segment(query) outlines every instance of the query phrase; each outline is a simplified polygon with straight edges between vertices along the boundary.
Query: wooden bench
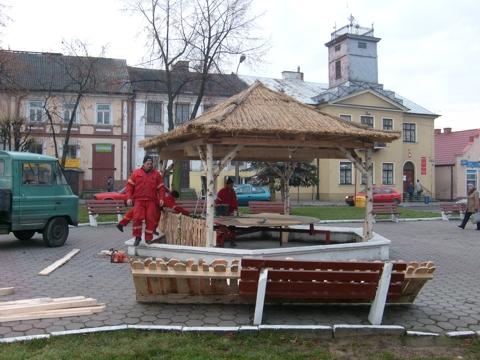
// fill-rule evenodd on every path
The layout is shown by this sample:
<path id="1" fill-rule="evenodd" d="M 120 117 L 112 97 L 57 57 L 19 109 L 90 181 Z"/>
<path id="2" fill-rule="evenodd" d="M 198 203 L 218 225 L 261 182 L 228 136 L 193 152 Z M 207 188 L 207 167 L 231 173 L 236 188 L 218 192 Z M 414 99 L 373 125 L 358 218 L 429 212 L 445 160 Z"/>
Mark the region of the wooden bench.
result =
<path id="1" fill-rule="evenodd" d="M 370 322 L 375 325 L 381 324 L 385 305 L 387 297 L 391 299 L 400 297 L 407 267 L 407 263 L 375 262 L 330 262 L 296 261 L 249 259 L 244 258 L 241 262 L 241 273 L 239 285 L 239 297 L 256 298 L 254 325 L 260 325 L 262 321 L 264 301 L 283 302 L 336 302 L 371 303 L 370 312 L 368 318 Z"/>
<path id="2" fill-rule="evenodd" d="M 377 214 L 386 214 L 391 215 L 392 222 L 393 221 L 398 223 L 399 219 L 398 220 L 399 213 L 397 208 L 397 204 L 393 203 L 373 203 L 373 207 L 372 212 L 375 218 Z"/>
<path id="3" fill-rule="evenodd" d="M 259 324 L 259 311 L 263 311 L 263 304 L 266 298 L 267 302 L 349 303 L 365 303 L 372 302 L 369 319 L 374 323 L 380 323 L 384 307 L 385 297 L 387 303 L 404 304 L 412 304 L 423 287 L 432 277 L 436 266 L 431 262 L 392 263 L 374 262 L 322 262 L 245 259 L 241 261 L 241 272 L 238 260 L 227 261 L 223 259 L 216 259 L 209 264 L 202 260 L 191 259 L 184 261 L 173 259 L 168 260 L 148 258 L 144 260 L 131 260 L 130 265 L 136 292 L 137 301 L 142 302 L 195 304 L 200 303 L 247 304 L 256 303 L 255 321 Z M 257 298 L 263 293 L 263 301 Z M 257 293 L 260 284 L 263 290 Z"/>
<path id="4" fill-rule="evenodd" d="M 448 215 L 453 214 L 457 214 L 460 216 L 464 214 L 466 210 L 466 204 L 460 203 L 442 203 L 440 204 L 441 214 L 442 220 L 446 221 L 450 221 Z"/>
<path id="5" fill-rule="evenodd" d="M 248 202 L 249 210 L 250 214 L 267 213 L 273 213 L 284 214 L 284 203 L 280 201 L 250 201 Z"/>
<path id="6" fill-rule="evenodd" d="M 206 200 L 202 200 L 198 199 L 200 200 L 182 200 L 176 201 L 177 205 L 178 205 L 184 208 L 185 210 L 189 211 L 190 215 L 194 216 L 199 215 L 205 215 L 206 211 Z"/>
<path id="7" fill-rule="evenodd" d="M 117 215 L 118 221 L 121 220 L 126 211 L 126 206 L 124 200 L 87 200 L 86 205 L 88 212 L 89 218 L 89 222 L 91 226 L 98 226 L 97 219 L 98 215 Z"/>

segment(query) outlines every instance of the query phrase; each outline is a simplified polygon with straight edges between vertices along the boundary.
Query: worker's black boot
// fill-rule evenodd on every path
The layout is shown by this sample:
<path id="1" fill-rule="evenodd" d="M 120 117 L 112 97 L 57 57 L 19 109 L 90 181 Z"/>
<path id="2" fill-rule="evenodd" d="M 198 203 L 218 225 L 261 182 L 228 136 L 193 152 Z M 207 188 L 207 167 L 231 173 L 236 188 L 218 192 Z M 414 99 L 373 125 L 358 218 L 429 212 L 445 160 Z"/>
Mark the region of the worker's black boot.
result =
<path id="1" fill-rule="evenodd" d="M 136 237 L 134 242 L 134 246 L 138 246 L 142 239 L 141 237 Z"/>
<path id="2" fill-rule="evenodd" d="M 116 227 L 120 232 L 124 232 L 123 227 L 119 222 L 116 226 Z"/>

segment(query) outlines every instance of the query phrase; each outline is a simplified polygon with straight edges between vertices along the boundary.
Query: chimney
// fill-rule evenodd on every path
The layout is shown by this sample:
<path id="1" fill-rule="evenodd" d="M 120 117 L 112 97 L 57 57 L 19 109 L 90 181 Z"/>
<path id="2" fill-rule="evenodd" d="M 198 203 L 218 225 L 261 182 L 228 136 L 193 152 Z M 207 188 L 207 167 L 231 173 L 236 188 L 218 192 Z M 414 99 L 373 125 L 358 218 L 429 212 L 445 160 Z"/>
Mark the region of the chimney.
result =
<path id="1" fill-rule="evenodd" d="M 172 70 L 175 71 L 183 71 L 188 72 L 189 70 L 189 61 L 178 61 L 172 66 Z"/>
<path id="2" fill-rule="evenodd" d="M 304 76 L 303 72 L 300 71 L 300 67 L 298 65 L 296 73 L 295 71 L 282 71 L 282 79 L 285 80 L 299 80 L 303 81 L 304 80 Z"/>
<path id="3" fill-rule="evenodd" d="M 444 134 L 450 134 L 452 132 L 452 128 L 450 127 L 446 127 L 448 128 L 444 128 Z"/>
<path id="4" fill-rule="evenodd" d="M 434 134 L 437 135 L 441 134 L 442 130 L 440 129 L 434 129 Z"/>

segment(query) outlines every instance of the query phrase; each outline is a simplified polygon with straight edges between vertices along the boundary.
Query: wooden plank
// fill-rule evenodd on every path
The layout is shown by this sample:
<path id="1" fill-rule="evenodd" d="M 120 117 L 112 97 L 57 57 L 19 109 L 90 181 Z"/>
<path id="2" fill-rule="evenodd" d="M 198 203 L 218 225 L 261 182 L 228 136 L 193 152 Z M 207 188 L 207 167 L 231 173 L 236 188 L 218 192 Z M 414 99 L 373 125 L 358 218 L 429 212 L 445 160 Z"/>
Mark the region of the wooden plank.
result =
<path id="1" fill-rule="evenodd" d="M 17 314 L 44 311 L 48 310 L 63 309 L 82 307 L 88 307 L 97 305 L 97 300 L 92 298 L 81 299 L 83 300 L 69 301 L 54 301 L 46 303 L 28 304 L 20 304 L 8 306 L 2 306 L 0 309 L 0 316 L 12 315 Z"/>
<path id="2" fill-rule="evenodd" d="M 13 287 L 6 287 L 4 288 L 0 288 L 0 296 L 10 295 L 15 293 L 15 288 Z"/>
<path id="3" fill-rule="evenodd" d="M 265 268 L 260 271 L 257 288 L 256 295 L 256 302 L 255 309 L 253 325 L 260 325 L 262 321 L 266 290 L 268 275 L 268 269 Z"/>
<path id="4" fill-rule="evenodd" d="M 68 261 L 80 251 L 80 249 L 73 249 L 73 250 L 63 257 L 50 265 L 41 271 L 40 270 L 39 275 L 46 276 L 48 275 L 59 267 L 66 263 Z"/>
<path id="5" fill-rule="evenodd" d="M 0 316 L 0 323 L 12 321 L 28 320 L 48 318 L 53 318 L 75 316 L 89 315 L 103 311 L 105 308 L 105 304 L 98 304 L 100 305 L 89 307 L 76 308 L 68 309 L 61 309 L 44 311 L 34 312 L 23 314 L 19 314 L 11 316 Z"/>
<path id="6" fill-rule="evenodd" d="M 242 269 L 251 267 L 256 268 L 267 267 L 275 269 L 293 269 L 316 270 L 349 270 L 353 271 L 360 270 L 381 271 L 384 262 L 370 262 L 326 261 L 321 262 L 313 261 L 276 260 L 250 259 L 244 257 L 241 261 Z"/>
<path id="7" fill-rule="evenodd" d="M 132 274 L 138 276 L 158 277 L 173 278 L 214 278 L 221 279 L 232 278 L 236 278 L 240 277 L 239 272 L 233 272 L 229 271 L 223 272 L 197 271 L 188 270 L 182 271 L 175 271 L 171 269 L 167 270 L 159 270 L 153 271 L 146 269 L 132 269 Z"/>
<path id="8" fill-rule="evenodd" d="M 372 303 L 369 314 L 368 319 L 372 325 L 381 325 L 389 287 L 392 268 L 392 262 L 386 262 L 384 266 L 378 287 L 376 293 L 375 298 Z"/>
<path id="9" fill-rule="evenodd" d="M 19 304 L 28 304 L 45 303 L 59 301 L 73 301 L 85 299 L 85 297 L 83 296 L 76 296 L 74 297 L 50 298 L 51 297 L 39 298 L 24 299 L 8 301 L 0 302 L 0 308 L 4 306 L 11 306 Z"/>
<path id="10" fill-rule="evenodd" d="M 282 270 L 270 269 L 269 274 L 269 280 L 276 281 L 329 281 L 344 282 L 348 283 L 353 282 L 374 282 L 378 281 L 380 276 L 379 272 L 348 271 L 332 271 L 298 270 Z M 254 280 L 258 279 L 259 271 L 255 270 L 244 269 L 242 272 L 242 281 L 247 280 Z"/>

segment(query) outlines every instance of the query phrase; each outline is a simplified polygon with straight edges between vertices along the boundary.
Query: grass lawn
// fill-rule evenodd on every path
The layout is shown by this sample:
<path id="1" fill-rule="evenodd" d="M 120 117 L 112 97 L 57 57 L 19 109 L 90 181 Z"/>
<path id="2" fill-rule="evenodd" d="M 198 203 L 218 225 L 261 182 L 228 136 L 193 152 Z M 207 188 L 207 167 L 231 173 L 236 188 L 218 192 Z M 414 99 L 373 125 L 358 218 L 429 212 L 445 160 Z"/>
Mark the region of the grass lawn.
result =
<path id="1" fill-rule="evenodd" d="M 239 333 L 220 334 L 139 332 L 129 331 L 67 336 L 21 343 L 0 345 L 0 359 L 14 360 L 19 359 L 171 359 L 179 360 L 206 359 L 374 359 L 382 360 L 405 359 L 478 359 L 480 355 L 480 342 L 476 340 L 445 340 L 429 346 L 412 343 L 413 339 L 398 338 L 393 336 L 378 338 L 321 339 L 312 334 L 303 333 L 265 332 L 254 334 Z"/>
<path id="2" fill-rule="evenodd" d="M 297 215 L 315 217 L 324 220 L 356 219 L 364 219 L 365 209 L 347 206 L 322 206 L 320 207 L 310 206 L 308 207 L 294 207 L 292 213 L 293 215 Z M 400 218 L 424 218 L 439 217 L 441 213 L 433 211 L 429 211 L 415 210 L 399 207 Z M 390 218 L 390 215 L 379 215 L 378 218 Z"/>
<path id="3" fill-rule="evenodd" d="M 294 207 L 292 213 L 293 215 L 297 215 L 315 217 L 322 220 L 358 219 L 363 219 L 365 210 L 362 208 L 351 207 L 346 205 L 344 206 L 316 206 Z M 399 207 L 400 218 L 423 218 L 440 217 L 440 212 L 431 211 L 415 210 Z M 88 223 L 88 213 L 85 205 L 79 205 L 79 214 L 78 218 L 79 223 Z M 116 215 L 100 215 L 96 220 L 100 222 L 107 221 L 117 221 Z M 239 210 L 240 214 L 248 214 L 248 207 L 240 207 Z M 388 218 L 391 216 L 385 215 L 381 215 L 377 218 Z"/>

